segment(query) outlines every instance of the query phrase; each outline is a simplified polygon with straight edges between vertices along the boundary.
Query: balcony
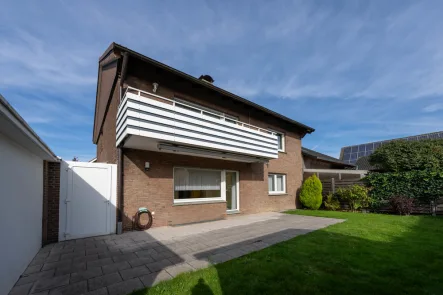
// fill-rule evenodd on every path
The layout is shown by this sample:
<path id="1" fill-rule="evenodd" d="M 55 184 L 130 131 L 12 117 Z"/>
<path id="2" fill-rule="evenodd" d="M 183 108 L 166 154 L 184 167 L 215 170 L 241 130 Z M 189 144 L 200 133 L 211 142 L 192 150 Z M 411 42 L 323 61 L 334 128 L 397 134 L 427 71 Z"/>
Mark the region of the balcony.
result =
<path id="1" fill-rule="evenodd" d="M 117 125 L 116 145 L 129 148 L 175 153 L 246 162 L 264 162 L 278 157 L 277 136 L 271 131 L 247 124 L 207 110 L 196 107 L 192 105 L 170 99 L 151 93 L 128 87 L 120 104 L 117 114 Z"/>

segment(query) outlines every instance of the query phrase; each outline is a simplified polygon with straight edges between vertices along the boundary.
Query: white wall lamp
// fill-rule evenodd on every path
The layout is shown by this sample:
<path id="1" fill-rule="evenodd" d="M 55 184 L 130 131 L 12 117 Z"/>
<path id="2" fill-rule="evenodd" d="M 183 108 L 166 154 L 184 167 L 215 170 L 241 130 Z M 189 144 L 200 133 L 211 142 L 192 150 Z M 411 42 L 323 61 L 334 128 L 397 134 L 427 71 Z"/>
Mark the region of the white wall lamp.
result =
<path id="1" fill-rule="evenodd" d="M 152 85 L 153 85 L 153 93 L 156 93 L 158 88 L 159 84 L 154 82 Z"/>

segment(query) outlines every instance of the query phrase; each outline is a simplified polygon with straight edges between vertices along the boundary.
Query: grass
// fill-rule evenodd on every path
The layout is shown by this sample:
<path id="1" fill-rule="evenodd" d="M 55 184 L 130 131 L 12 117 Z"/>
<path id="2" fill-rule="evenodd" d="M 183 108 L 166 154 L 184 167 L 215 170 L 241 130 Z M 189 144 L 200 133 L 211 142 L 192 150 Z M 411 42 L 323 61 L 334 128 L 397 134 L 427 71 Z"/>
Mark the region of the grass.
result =
<path id="1" fill-rule="evenodd" d="M 443 219 L 426 216 L 398 216 L 320 211 L 299 210 L 286 213 L 293 214 L 327 217 L 346 219 L 346 221 L 290 240 L 228 262 L 194 272 L 183 274 L 170 281 L 161 283 L 152 288 L 138 291 L 134 294 L 184 294 L 201 295 L 224 294 L 397 294 L 441 294 L 443 289 Z"/>

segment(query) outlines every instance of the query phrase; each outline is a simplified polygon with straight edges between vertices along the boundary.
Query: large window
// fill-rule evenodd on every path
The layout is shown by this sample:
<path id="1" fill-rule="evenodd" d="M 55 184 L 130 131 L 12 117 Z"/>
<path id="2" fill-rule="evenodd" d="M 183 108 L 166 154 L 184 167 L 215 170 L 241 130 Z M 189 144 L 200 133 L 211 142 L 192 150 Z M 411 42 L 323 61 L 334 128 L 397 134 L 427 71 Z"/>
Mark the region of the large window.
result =
<path id="1" fill-rule="evenodd" d="M 285 194 L 286 192 L 286 175 L 282 174 L 268 174 L 268 184 L 269 194 Z"/>
<path id="2" fill-rule="evenodd" d="M 174 168 L 174 203 L 181 203 L 199 201 L 207 201 L 226 200 L 226 195 L 225 190 L 223 188 L 225 174 L 224 171 L 190 168 L 178 168 Z"/>

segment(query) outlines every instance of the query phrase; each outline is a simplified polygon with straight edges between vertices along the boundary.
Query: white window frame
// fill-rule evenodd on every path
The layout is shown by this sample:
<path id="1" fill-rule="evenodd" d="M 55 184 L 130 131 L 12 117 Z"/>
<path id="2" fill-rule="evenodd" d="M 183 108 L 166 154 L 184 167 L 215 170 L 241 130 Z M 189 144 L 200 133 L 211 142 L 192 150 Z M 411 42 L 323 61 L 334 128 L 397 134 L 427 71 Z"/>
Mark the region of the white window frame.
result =
<path id="1" fill-rule="evenodd" d="M 281 135 L 282 139 L 282 149 L 278 148 L 278 152 L 285 152 L 285 133 L 277 131 L 270 129 L 269 130 L 273 132 L 277 135 Z M 277 141 L 277 145 L 278 147 L 278 143 Z"/>
<path id="2" fill-rule="evenodd" d="M 172 196 L 174 205 L 175 204 L 198 203 L 224 202 L 226 202 L 226 192 L 225 188 L 226 184 L 226 170 L 212 169 L 200 168 L 196 167 L 192 167 L 174 166 L 173 169 L 173 182 L 172 180 L 173 191 Z M 175 169 L 177 168 L 192 169 L 196 170 L 217 171 L 221 173 L 220 189 L 221 197 L 213 198 L 199 198 L 179 199 L 175 199 Z"/>
<path id="3" fill-rule="evenodd" d="M 227 213 L 231 213 L 240 212 L 240 203 L 239 196 L 240 192 L 239 188 L 240 184 L 239 179 L 239 171 L 233 170 L 224 170 L 225 174 L 225 181 L 226 179 L 226 172 L 235 172 L 236 176 L 236 189 L 237 199 L 236 197 L 237 205 L 237 209 L 227 209 Z M 224 193 L 225 195 L 225 199 L 226 197 L 226 189 Z M 226 188 L 226 183 L 224 187 Z"/>
<path id="4" fill-rule="evenodd" d="M 268 173 L 268 191 L 269 195 L 277 195 L 286 194 L 286 174 L 272 173 Z M 276 188 L 277 186 L 277 176 L 283 176 L 283 190 L 281 191 L 271 191 L 269 185 L 269 176 L 273 176 L 274 187 Z"/>

